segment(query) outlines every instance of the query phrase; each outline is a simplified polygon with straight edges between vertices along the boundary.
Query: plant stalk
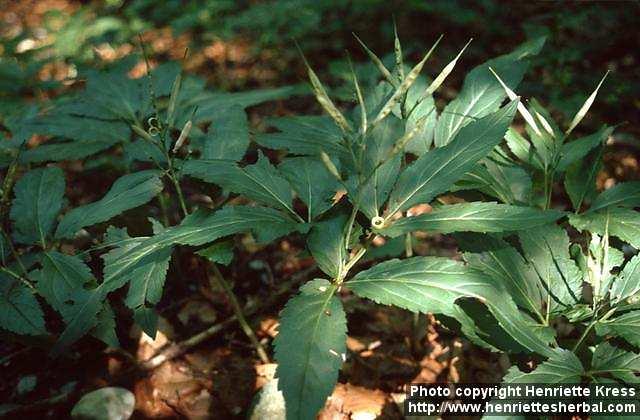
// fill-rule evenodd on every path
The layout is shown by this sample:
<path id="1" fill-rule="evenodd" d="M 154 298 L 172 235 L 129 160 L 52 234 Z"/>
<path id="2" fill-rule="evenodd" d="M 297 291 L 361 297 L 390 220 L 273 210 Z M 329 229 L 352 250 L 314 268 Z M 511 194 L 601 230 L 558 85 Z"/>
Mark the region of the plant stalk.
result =
<path id="1" fill-rule="evenodd" d="M 214 277 L 218 284 L 224 291 L 232 307 L 236 317 L 244 332 L 251 342 L 262 362 L 266 364 L 271 362 L 265 350 L 247 321 L 244 315 L 241 307 L 229 283 L 225 279 L 215 263 L 211 264 L 214 273 Z"/>

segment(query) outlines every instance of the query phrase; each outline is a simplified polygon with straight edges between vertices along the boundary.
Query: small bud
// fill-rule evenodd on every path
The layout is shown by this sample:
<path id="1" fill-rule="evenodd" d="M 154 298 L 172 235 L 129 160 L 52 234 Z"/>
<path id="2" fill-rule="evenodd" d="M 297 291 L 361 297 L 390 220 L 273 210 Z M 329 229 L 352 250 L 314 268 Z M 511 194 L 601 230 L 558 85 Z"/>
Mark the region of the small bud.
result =
<path id="1" fill-rule="evenodd" d="M 384 218 L 383 218 L 380 216 L 376 216 L 371 219 L 371 224 L 374 229 L 382 229 L 384 226 Z"/>
<path id="2" fill-rule="evenodd" d="M 565 134 L 568 136 L 584 117 L 592 105 L 599 90 L 605 79 L 609 73 L 609 71 L 607 71 L 599 83 L 594 91 L 587 99 L 580 109 L 574 117 L 570 125 Z"/>
<path id="3" fill-rule="evenodd" d="M 172 126 L 174 121 L 175 115 L 175 108 L 181 84 L 182 76 L 180 72 L 176 77 L 173 84 L 167 111 L 167 125 Z"/>
<path id="4" fill-rule="evenodd" d="M 188 121 L 187 121 L 182 130 L 177 141 L 176 142 L 172 152 L 175 153 L 178 151 L 183 144 L 187 138 L 192 127 L 192 121 L 190 120 Z"/>
<path id="5" fill-rule="evenodd" d="M 154 140 L 149 133 L 148 133 L 143 129 L 140 127 L 136 125 L 131 125 L 132 130 L 138 135 L 144 139 L 148 141 L 153 142 Z"/>
<path id="6" fill-rule="evenodd" d="M 544 129 L 553 137 L 555 137 L 555 134 L 551 126 L 547 120 L 537 111 L 534 111 L 538 120 L 540 121 Z"/>
<path id="7" fill-rule="evenodd" d="M 528 111 L 522 101 L 519 101 L 517 107 L 518 111 L 529 125 L 534 131 L 537 135 L 542 136 L 542 134 L 534 120 L 532 116 Z M 508 98 L 513 101 L 519 97 L 512 91 L 502 80 L 490 66 L 489 69 L 499 82 L 507 94 Z"/>
<path id="8" fill-rule="evenodd" d="M 467 43 L 461 50 L 455 58 L 449 63 L 444 68 L 436 78 L 432 82 L 426 90 L 424 95 L 425 97 L 430 95 L 437 90 L 448 76 L 453 70 L 457 62 L 461 56 L 473 39 L 470 39 Z"/>

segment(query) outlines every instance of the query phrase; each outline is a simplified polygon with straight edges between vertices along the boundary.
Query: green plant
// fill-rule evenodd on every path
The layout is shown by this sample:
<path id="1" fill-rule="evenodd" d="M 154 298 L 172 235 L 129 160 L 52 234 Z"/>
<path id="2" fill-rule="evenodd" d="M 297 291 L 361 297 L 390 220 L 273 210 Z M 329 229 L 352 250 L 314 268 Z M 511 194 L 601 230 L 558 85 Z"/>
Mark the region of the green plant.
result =
<path id="1" fill-rule="evenodd" d="M 416 77 L 423 62 L 404 74 L 400 44 L 396 39 L 397 66 L 391 72 L 367 49 L 385 80 L 366 96 L 354 79 L 358 106 L 345 117 L 330 100 L 312 70 L 308 72 L 318 100 L 333 121 L 319 117 L 283 118 L 272 122 L 281 132 L 257 136 L 257 142 L 271 148 L 285 148 L 294 155 L 318 156 L 344 189 L 347 197 L 312 224 L 307 240 L 309 249 L 328 279 L 316 279 L 304 285 L 282 312 L 280 331 L 275 341 L 279 385 L 284 394 L 289 418 L 312 418 L 330 393 L 345 355 L 346 319 L 339 296 L 344 288 L 364 298 L 414 311 L 436 313 L 451 328 L 460 330 L 475 344 L 513 356 L 533 358 L 539 365 L 530 373 L 523 373 L 514 365 L 503 379 L 507 382 L 554 382 L 608 381 L 637 382 L 638 354 L 612 339 L 619 336 L 633 346 L 639 345 L 635 336 L 638 284 L 637 256 L 626 262 L 622 252 L 608 244 L 611 234 L 637 247 L 637 212 L 629 208 L 640 205 L 639 183 L 623 183 L 597 196 L 585 213 L 579 211 L 595 192 L 595 176 L 604 142 L 612 130 L 606 127 L 594 134 L 570 142 L 566 140 L 592 104 L 598 89 L 589 97 L 564 134 L 552 123 L 549 115 L 536 100 L 531 102 L 532 113 L 510 90 L 524 74 L 523 58 L 540 50 L 540 40 L 524 45 L 513 53 L 488 62 L 469 72 L 459 96 L 436 118 L 430 89 Z M 456 235 L 464 257 L 464 263 L 440 257 L 412 257 L 412 233 L 418 230 Z M 370 247 L 373 236 L 405 237 L 407 259 L 388 260 L 350 277 L 350 272 Z M 476 201 L 454 204 L 435 204 L 432 212 L 412 217 L 405 213 L 414 205 L 431 201 L 449 190 Z M 551 191 L 563 177 L 576 214 L 551 209 Z M 517 108 L 524 118 L 530 142 L 509 126 Z M 571 242 L 564 220 L 585 234 Z M 552 328 L 565 320 L 570 331 Z M 503 203 L 477 201 L 485 196 Z M 554 369 L 559 363 L 567 366 L 560 373 Z M 499 109 L 506 96 L 513 101 Z M 500 143 L 506 134 L 506 149 Z"/>
<path id="2" fill-rule="evenodd" d="M 4 120 L 10 137 L 3 142 L 5 174 L 2 187 L 2 233 L 0 237 L 2 292 L 0 303 L 0 324 L 3 329 L 19 334 L 46 336 L 45 320 L 38 296 L 61 315 L 65 328 L 53 349 L 55 355 L 89 331 L 109 345 L 118 345 L 114 317 L 107 294 L 129 283 L 125 304 L 133 311 L 134 318 L 149 335 L 155 335 L 157 316 L 152 308 L 160 299 L 174 244 L 202 244 L 215 240 L 217 234 L 184 237 L 184 232 L 210 220 L 205 209 L 189 215 L 189 205 L 182 191 L 182 166 L 194 153 L 207 158 L 241 159 L 249 145 L 249 131 L 244 106 L 291 95 L 295 90 L 287 88 L 232 94 L 209 92 L 202 81 L 193 77 L 184 77 L 176 63 L 159 66 L 148 78 L 132 79 L 126 76 L 136 57 L 132 57 L 105 71 L 91 71 L 86 74 L 86 87 L 74 94 L 57 99 L 40 113 L 36 108 L 18 118 L 12 115 Z M 58 166 L 33 167 L 42 163 L 83 159 L 86 170 L 122 170 L 128 173 L 118 178 L 100 200 L 66 210 L 65 175 Z M 74 256 L 60 251 L 63 245 L 77 243 L 91 226 L 103 223 L 129 210 L 156 199 L 163 222 L 152 219 L 154 237 L 129 237 L 126 230 L 108 226 L 102 241 Z M 165 244 L 146 251 L 122 270 L 117 266 L 139 249 L 146 239 L 161 240 L 171 237 Z M 239 206 L 217 213 L 216 220 L 241 217 L 253 208 Z M 103 276 L 95 276 L 89 264 L 94 262 L 94 253 L 111 248 L 100 256 L 104 264 Z M 240 228 L 219 225 L 220 236 L 253 227 L 247 220 Z M 26 143 L 34 133 L 47 136 L 48 140 L 34 147 Z M 269 220 L 278 216 L 258 209 L 255 217 Z M 179 229 L 171 229 L 169 224 L 184 219 Z M 173 188 L 172 194 L 164 192 L 165 179 Z M 214 252 L 205 255 L 213 261 L 220 260 Z M 177 203 L 180 212 L 176 216 L 173 209 Z M 182 145 L 188 136 L 190 146 Z"/>
<path id="3" fill-rule="evenodd" d="M 594 197 L 594 177 L 578 177 L 581 166 L 593 173 L 609 128 L 595 134 L 595 139 L 564 142 L 578 121 L 563 135 L 540 105 L 532 101 L 533 115 L 512 92 L 524 77 L 528 58 L 540 51 L 545 39 L 535 39 L 470 71 L 458 96 L 438 112 L 432 95 L 452 71 L 465 48 L 432 81 L 420 74 L 436 43 L 414 67 L 408 67 L 397 35 L 392 70 L 362 44 L 380 74 L 362 86 L 352 71 L 355 105 L 345 113 L 334 103 L 310 66 L 308 73 L 315 96 L 328 116 L 281 117 L 268 121 L 277 131 L 253 136 L 258 145 L 287 152 L 277 166 L 259 149 L 255 163 L 242 163 L 251 141 L 244 106 L 296 93 L 292 88 L 233 94 L 211 93 L 199 79 L 184 77 L 178 65 L 163 65 L 142 80 L 125 77 L 133 62 L 126 61 L 107 71 L 86 73 L 86 87 L 14 122 L 4 152 L 8 158 L 2 192 L 0 327 L 17 334 L 47 335 L 40 299 L 59 312 L 65 325 L 52 351 L 57 355 L 88 332 L 111 345 L 117 345 L 109 293 L 128 285 L 125 302 L 144 331 L 154 336 L 158 317 L 153 308 L 160 298 L 174 248 L 189 247 L 208 260 L 217 280 L 228 295 L 243 329 L 263 359 L 268 357 L 248 326 L 231 288 L 215 265 L 233 258 L 228 236 L 249 231 L 263 244 L 288 234 L 303 236 L 324 278 L 311 279 L 284 307 L 275 347 L 278 380 L 286 401 L 288 419 L 313 418 L 333 389 L 346 354 L 346 317 L 340 297 L 348 291 L 368 299 L 422 313 L 432 312 L 478 345 L 515 356 L 523 353 L 541 362 L 533 375 L 543 383 L 550 364 L 566 360 L 569 372 L 563 380 L 599 379 L 606 373 L 621 381 L 634 381 L 637 355 L 602 339 L 617 335 L 638 347 L 631 325 L 637 324 L 638 256 L 624 264 L 623 253 L 608 243 L 612 235 L 637 247 L 639 189 L 636 183 L 621 184 Z M 94 171 L 109 168 L 126 171 L 102 199 L 64 211 L 65 176 L 60 167 L 36 164 L 81 159 Z M 99 244 L 70 256 L 60 246 L 81 239 L 83 230 L 156 199 L 163 223 L 152 218 L 153 234 L 130 237 L 126 229 L 109 226 Z M 456 233 L 466 262 L 439 257 L 413 255 L 413 231 Z M 377 236 L 402 239 L 406 258 L 387 260 L 355 274 Z M 182 187 L 189 178 L 222 188 L 211 208 L 194 209 Z M 551 192 L 562 176 L 576 211 L 572 214 L 551 208 Z M 517 110 L 524 115 L 531 144 L 510 126 Z M 583 336 L 556 334 L 552 323 L 566 318 Z M 573 242 L 561 224 L 564 220 L 586 234 Z M 24 146 L 34 132 L 52 137 L 37 147 Z M 98 253 L 105 267 L 99 277 L 89 268 Z M 429 203 L 434 207 L 430 213 L 413 215 L 413 206 Z M 504 380 L 521 380 L 528 377 L 514 367 Z M 444 194 L 455 194 L 466 201 L 451 205 Z M 598 345 L 588 358 L 586 343 Z M 173 195 L 164 192 L 164 183 L 171 185 Z"/>

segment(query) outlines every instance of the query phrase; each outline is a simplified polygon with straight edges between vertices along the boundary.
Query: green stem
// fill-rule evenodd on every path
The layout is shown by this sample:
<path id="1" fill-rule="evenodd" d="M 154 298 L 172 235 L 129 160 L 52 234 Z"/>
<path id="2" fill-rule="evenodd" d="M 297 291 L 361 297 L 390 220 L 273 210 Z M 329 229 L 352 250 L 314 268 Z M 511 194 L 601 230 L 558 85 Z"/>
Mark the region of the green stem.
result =
<path id="1" fill-rule="evenodd" d="M 606 320 L 615 313 L 616 309 L 617 308 L 613 308 L 602 317 L 603 318 L 598 319 L 594 318 L 587 327 L 576 343 L 572 349 L 572 352 L 576 352 L 590 331 L 598 322 L 602 322 Z"/>
<path id="2" fill-rule="evenodd" d="M 244 315 L 241 307 L 229 283 L 225 279 L 215 263 L 211 264 L 214 273 L 214 277 L 219 285 L 224 291 L 231 304 L 236 317 L 244 332 L 250 340 L 262 362 L 266 364 L 270 362 L 268 355 L 256 336 L 254 332 L 248 323 Z"/>
<path id="3" fill-rule="evenodd" d="M 36 290 L 35 286 L 26 278 L 5 267 L 0 267 L 0 271 L 4 272 L 18 280 L 22 282 L 24 285 L 33 290 Z"/>

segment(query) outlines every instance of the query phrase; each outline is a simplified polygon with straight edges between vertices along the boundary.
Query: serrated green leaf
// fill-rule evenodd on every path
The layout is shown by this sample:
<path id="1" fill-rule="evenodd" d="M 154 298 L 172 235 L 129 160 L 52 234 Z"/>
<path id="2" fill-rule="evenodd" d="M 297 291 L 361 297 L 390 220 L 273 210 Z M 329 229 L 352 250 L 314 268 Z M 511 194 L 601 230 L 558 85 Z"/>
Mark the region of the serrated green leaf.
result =
<path id="1" fill-rule="evenodd" d="M 604 341 L 596 347 L 592 357 L 592 361 L 591 368 L 588 372 L 589 375 L 598 376 L 609 375 L 628 384 L 639 383 L 640 379 L 637 375 L 640 373 L 640 355 L 612 345 Z"/>
<path id="2" fill-rule="evenodd" d="M 97 338 L 110 347 L 121 347 L 116 332 L 116 324 L 115 315 L 111 307 L 108 302 L 104 302 L 102 310 L 99 311 L 97 317 L 97 321 L 91 332 L 91 335 Z"/>
<path id="3" fill-rule="evenodd" d="M 76 160 L 86 158 L 111 147 L 118 142 L 92 139 L 93 140 L 71 141 L 60 142 L 49 141 L 34 148 L 27 150 L 20 155 L 19 161 L 24 164 L 31 163 L 49 162 L 50 161 L 56 162 L 66 160 Z"/>
<path id="4" fill-rule="evenodd" d="M 278 388 L 283 392 L 286 404 L 286 414 L 287 420 L 309 419 L 314 418 L 334 388 L 346 349 L 346 318 L 340 300 L 334 296 L 337 287 L 325 280 L 318 279 L 305 284 L 298 295 L 289 300 L 281 314 L 279 331 L 274 342 L 275 350 L 275 357 L 278 362 L 276 373 L 278 380 Z"/>
<path id="5" fill-rule="evenodd" d="M 147 304 L 152 306 L 158 303 L 161 299 L 168 268 L 172 253 L 172 248 L 158 250 L 153 256 L 148 257 L 148 262 L 132 271 L 128 281 L 130 285 L 125 303 L 129 308 L 134 309 L 143 306 Z M 105 258 L 105 264 L 112 264 L 111 259 Z M 131 249 L 135 244 L 124 249 Z"/>
<path id="6" fill-rule="evenodd" d="M 524 207 L 488 202 L 484 203 L 476 202 L 446 205 L 435 208 L 432 212 L 411 217 L 406 217 L 393 222 L 389 227 L 382 229 L 380 233 L 393 237 L 409 232 L 420 231 L 445 233 L 460 232 L 504 232 L 532 228 L 553 222 L 563 216 L 563 212 L 552 210 L 544 211 L 529 207 Z"/>
<path id="7" fill-rule="evenodd" d="M 75 208 L 65 215 L 58 226 L 56 233 L 57 238 L 70 238 L 79 230 L 85 227 L 108 220 L 125 211 L 145 204 L 163 190 L 163 184 L 159 177 L 159 172 L 154 170 L 148 170 L 122 176 L 116 180 L 108 192 L 102 199 L 86 205 Z"/>
<path id="8" fill-rule="evenodd" d="M 592 150 L 600 145 L 604 145 L 607 139 L 613 131 L 612 127 L 604 126 L 597 132 L 585 137 L 563 144 L 560 150 L 560 159 L 556 168 L 557 171 L 564 171 L 572 164 L 583 158 Z"/>
<path id="9" fill-rule="evenodd" d="M 42 269 L 33 274 L 38 292 L 43 296 L 48 303 L 66 319 L 68 315 L 73 313 L 75 307 L 85 301 L 91 293 L 89 289 L 91 285 L 95 284 L 95 280 L 89 268 L 80 258 L 55 251 L 48 251 L 43 254 L 42 263 Z"/>
<path id="10" fill-rule="evenodd" d="M 46 167 L 30 170 L 15 184 L 15 198 L 12 205 L 10 215 L 14 228 L 13 236 L 17 242 L 28 244 L 39 244 L 45 248 L 46 240 L 51 233 L 56 218 L 62 206 L 65 187 L 65 179 L 62 170 L 57 167 Z"/>
<path id="11" fill-rule="evenodd" d="M 239 105 L 235 105 L 218 111 L 212 121 L 204 141 L 202 156 L 203 159 L 223 159 L 237 161 L 242 159 L 249 145 L 249 128 L 246 114 L 243 108 Z"/>
<path id="12" fill-rule="evenodd" d="M 492 280 L 506 289 L 514 300 L 516 304 L 543 319 L 542 312 L 542 295 L 537 275 L 531 265 L 527 263 L 519 252 L 502 239 L 492 235 L 460 234 L 456 238 L 461 248 L 466 251 L 463 255 L 464 260 L 473 268 L 482 272 L 489 276 Z"/>
<path id="13" fill-rule="evenodd" d="M 581 298 L 583 277 L 581 272 L 569 255 L 569 239 L 566 230 L 555 224 L 547 225 L 525 230 L 519 233 L 519 239 L 526 258 L 531 264 L 540 278 L 546 292 L 542 299 L 547 300 L 547 294 L 550 295 L 549 302 L 552 313 L 573 307 Z"/>
<path id="14" fill-rule="evenodd" d="M 592 203 L 588 211 L 589 212 L 593 212 L 611 207 L 640 207 L 640 181 L 632 181 L 620 183 L 604 191 L 597 196 Z"/>
<path id="15" fill-rule="evenodd" d="M 608 232 L 609 235 L 615 236 L 628 243 L 634 247 L 640 250 L 640 213 L 631 209 L 621 208 L 612 208 L 591 213 L 570 215 L 569 220 L 570 224 L 580 231 L 584 230 L 598 234 L 602 236 Z"/>
<path id="16" fill-rule="evenodd" d="M 315 218 L 327 210 L 333 205 L 332 199 L 339 188 L 339 184 L 335 177 L 326 169 L 322 162 L 317 159 L 309 157 L 293 157 L 284 159 L 278 168 L 283 175 L 289 182 L 298 196 L 307 206 L 307 221 L 311 222 Z"/>
<path id="17" fill-rule="evenodd" d="M 46 333 L 43 313 L 39 303 L 31 290 L 21 283 L 14 281 L 10 278 L 0 274 L 0 328 L 19 334 L 34 335 L 38 335 Z"/>
<path id="18" fill-rule="evenodd" d="M 260 203 L 283 209 L 294 215 L 298 216 L 292 207 L 292 190 L 290 185 L 264 155 L 260 152 L 257 163 L 241 167 L 233 162 L 221 160 L 190 160 L 185 163 L 182 169 L 183 173 L 210 182 L 215 183 L 226 189 L 245 196 Z"/>
<path id="19" fill-rule="evenodd" d="M 507 95 L 498 81 L 489 71 L 489 67 L 493 68 L 501 77 L 506 85 L 515 88 L 520 83 L 527 68 L 527 63 L 521 58 L 536 54 L 541 48 L 545 40 L 537 40 L 533 42 L 524 44 L 517 50 L 509 54 L 488 61 L 476 67 L 467 74 L 462 88 L 458 96 L 446 106 L 437 122 L 435 132 L 435 147 L 441 147 L 453 140 L 459 130 L 476 119 L 481 118 L 496 111 Z"/>
<path id="20" fill-rule="evenodd" d="M 640 255 L 636 255 L 626 263 L 623 269 L 617 277 L 610 290 L 611 299 L 614 304 L 640 293 Z"/>
<path id="21" fill-rule="evenodd" d="M 526 373 L 519 370 L 517 366 L 512 366 L 503 379 L 503 383 L 533 384 L 537 383 L 552 384 L 571 384 L 580 383 L 584 370 L 580 361 L 574 353 L 566 350 L 557 350 L 551 355 L 547 361 L 543 362 L 535 368 L 532 372 Z"/>
<path id="22" fill-rule="evenodd" d="M 257 134 L 253 139 L 260 145 L 276 150 L 285 149 L 294 154 L 317 156 L 323 151 L 340 159 L 348 157 L 348 151 L 342 143 L 342 133 L 329 117 L 319 116 L 305 116 L 301 117 L 285 117 L 268 119 L 267 124 L 280 130 L 274 133 Z"/>
<path id="23" fill-rule="evenodd" d="M 202 210 L 193 213 L 183 220 L 182 224 L 167 229 L 161 233 L 145 239 L 125 252 L 118 258 L 112 258 L 105 267 L 103 282 L 96 288 L 90 290 L 88 298 L 70 314 L 71 319 L 53 350 L 54 354 L 58 354 L 92 328 L 96 321 L 96 315 L 106 294 L 124 285 L 129 279 L 133 271 L 155 260 L 158 255 L 176 244 L 198 246 L 235 233 L 252 231 L 257 234 L 259 240 L 268 241 L 301 227 L 276 210 L 260 207 L 230 206 L 214 213 Z"/>
<path id="24" fill-rule="evenodd" d="M 221 264 L 226 266 L 230 264 L 233 259 L 234 255 L 233 251 L 234 245 L 232 241 L 223 241 L 221 242 L 217 242 L 203 249 L 196 252 L 196 254 L 206 258 L 211 262 Z"/>
<path id="25" fill-rule="evenodd" d="M 83 300 L 67 309 L 65 317 L 66 327 L 51 350 L 51 354 L 55 357 L 61 354 L 61 352 L 76 341 L 96 325 L 97 321 L 97 315 L 101 308 L 106 295 L 105 291 L 101 287 L 97 287 L 88 291 Z"/>
<path id="26" fill-rule="evenodd" d="M 512 127 L 510 127 L 505 136 L 506 143 L 509 149 L 521 162 L 526 163 L 541 171 L 544 167 L 540 157 L 531 143 Z"/>
<path id="27" fill-rule="evenodd" d="M 347 256 L 347 252 L 344 241 L 345 228 L 348 218 L 346 214 L 339 214 L 326 220 L 314 223 L 311 228 L 307 240 L 309 249 L 320 269 L 332 278 L 336 279 L 340 277 Z"/>
<path id="28" fill-rule="evenodd" d="M 532 180 L 528 173 L 523 168 L 512 163 L 504 162 L 495 162 L 490 159 L 484 159 L 482 163 L 477 165 L 463 176 L 452 188 L 451 191 L 475 189 L 487 195 L 495 198 L 506 204 L 530 203 L 532 185 Z"/>
<path id="29" fill-rule="evenodd" d="M 177 244 L 197 246 L 212 242 L 220 238 L 241 232 L 253 232 L 257 234 L 259 240 L 264 241 L 272 240 L 299 228 L 298 224 L 292 221 L 280 212 L 269 208 L 242 206 L 228 206 L 214 213 L 202 210 L 193 213 L 183 220 L 182 224 L 167 229 L 163 232 L 143 240 L 137 245 L 133 247 L 120 258 L 114 258 L 113 263 L 106 266 L 103 286 L 109 291 L 113 285 L 119 287 L 122 277 L 135 268 L 139 267 L 154 259 L 154 253 Z"/>
<path id="30" fill-rule="evenodd" d="M 640 331 L 640 311 L 630 311 L 614 319 L 612 319 L 602 322 L 596 323 L 596 332 L 600 335 L 610 334 L 622 337 L 627 341 L 636 347 L 640 347 L 640 334 L 637 333 Z"/>
<path id="31" fill-rule="evenodd" d="M 439 194 L 445 192 L 453 183 L 459 179 L 494 148 L 502 139 L 515 113 L 517 102 L 514 101 L 500 110 L 492 114 L 466 125 L 457 134 L 453 140 L 446 146 L 435 149 L 423 155 L 410 165 L 400 174 L 396 186 L 391 194 L 388 215 L 392 215 L 399 211 L 405 210 L 416 204 L 429 202 Z"/>
<path id="32" fill-rule="evenodd" d="M 540 331 L 534 328 L 530 321 L 523 317 L 508 293 L 483 273 L 469 268 L 458 262 L 438 257 L 415 257 L 404 260 L 390 260 L 359 273 L 345 284 L 353 291 L 360 296 L 371 299 L 379 303 L 398 306 L 416 312 L 430 312 L 443 314 L 457 319 L 461 316 L 455 304 L 456 300 L 468 298 L 476 299 L 486 306 L 506 332 L 525 348 L 548 357 L 553 353 Z M 468 322 L 466 318 L 459 322 Z"/>

